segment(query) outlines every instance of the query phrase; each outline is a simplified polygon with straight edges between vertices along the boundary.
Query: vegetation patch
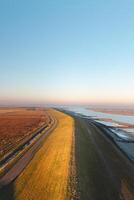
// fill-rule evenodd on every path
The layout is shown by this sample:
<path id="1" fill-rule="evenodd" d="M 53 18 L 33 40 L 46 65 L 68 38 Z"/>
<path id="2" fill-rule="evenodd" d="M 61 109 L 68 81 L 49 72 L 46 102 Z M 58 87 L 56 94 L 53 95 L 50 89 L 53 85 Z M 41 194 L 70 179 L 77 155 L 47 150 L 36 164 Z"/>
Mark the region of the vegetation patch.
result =
<path id="1" fill-rule="evenodd" d="M 37 200 L 58 200 L 67 199 L 68 197 L 67 193 L 69 173 L 70 167 L 70 158 L 72 145 L 73 125 L 73 119 L 69 116 L 54 110 L 48 112 L 55 117 L 58 121 L 58 125 L 54 131 L 46 138 L 41 147 L 35 155 L 29 164 L 17 179 L 6 188 L 8 189 L 2 189 L 0 192 L 2 200 L 6 199 L 10 199 L 10 197 L 15 200 L 23 200 L 21 199 L 30 200 L 28 199 Z M 9 190 L 8 195 L 5 191 Z"/>

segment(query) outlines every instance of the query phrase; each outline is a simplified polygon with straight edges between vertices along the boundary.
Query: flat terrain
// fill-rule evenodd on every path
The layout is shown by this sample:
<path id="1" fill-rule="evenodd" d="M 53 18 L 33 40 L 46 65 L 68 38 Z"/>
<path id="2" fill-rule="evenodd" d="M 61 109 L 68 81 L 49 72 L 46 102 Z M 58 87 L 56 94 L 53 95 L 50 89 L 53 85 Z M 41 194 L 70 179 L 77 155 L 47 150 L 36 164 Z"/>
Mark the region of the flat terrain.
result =
<path id="1" fill-rule="evenodd" d="M 134 109 L 126 109 L 112 108 L 113 109 L 107 108 L 92 108 L 90 109 L 89 107 L 89 110 L 93 110 L 93 111 L 105 113 L 112 114 L 125 115 L 130 116 L 134 116 Z"/>
<path id="2" fill-rule="evenodd" d="M 44 124 L 47 123 L 48 117 L 46 112 L 42 109 L 35 109 L 15 108 L 1 108 L 0 111 L 0 158 L 1 158 L 7 153 L 17 146 L 25 139 L 31 135 L 36 130 Z"/>
<path id="3" fill-rule="evenodd" d="M 126 109 L 112 108 L 113 109 L 109 108 L 88 108 L 88 109 L 93 111 L 98 112 L 109 114 L 122 115 L 130 116 L 134 116 L 134 109 Z M 121 121 L 117 121 L 107 118 L 102 119 L 101 117 L 101 120 L 109 122 L 113 122 L 119 124 L 121 127 L 126 128 L 134 128 L 134 124 L 122 122 Z"/>
<path id="4" fill-rule="evenodd" d="M 79 118 L 75 118 L 75 125 L 76 129 L 75 134 L 75 157 L 76 163 L 77 185 L 77 192 L 80 200 L 134 200 L 134 168 L 133 163 L 131 163 L 105 135 L 97 128 L 87 121 Z"/>
<path id="5" fill-rule="evenodd" d="M 105 122 L 109 122 L 117 124 L 122 128 L 127 128 L 125 129 L 130 128 L 134 128 L 134 124 L 132 124 L 121 122 L 107 118 L 102 118 L 97 120 L 99 121 L 102 122 L 100 121 Z M 116 126 L 115 125 L 115 127 L 116 127 Z M 117 125 L 117 127 L 118 127 L 118 126 Z"/>
<path id="6" fill-rule="evenodd" d="M 15 181 L 11 182 L 8 186 L 5 187 L 0 190 L 0 199 L 3 200 L 57 200 L 61 200 L 69 198 L 68 189 L 68 185 L 70 173 L 70 160 L 72 151 L 73 133 L 73 120 L 71 117 L 57 111 L 52 111 L 52 110 L 48 112 L 58 120 L 58 124 L 55 130 L 47 136 L 47 138 L 42 142 L 42 146 L 38 150 L 33 158 L 29 164 Z"/>
<path id="7" fill-rule="evenodd" d="M 119 148 L 118 143 L 116 143 L 98 126 L 94 124 L 92 120 L 85 119 L 75 115 L 68 111 L 69 115 L 67 115 L 55 110 L 49 110 L 48 113 L 52 116 L 57 119 L 58 123 L 55 129 L 45 137 L 36 151 L 36 154 L 31 159 L 31 161 L 19 176 L 12 182 L 8 185 L 0 189 L 0 200 L 76 200 L 134 200 L 134 162 Z M 121 141 L 120 141 L 121 145 L 126 145 Z"/>

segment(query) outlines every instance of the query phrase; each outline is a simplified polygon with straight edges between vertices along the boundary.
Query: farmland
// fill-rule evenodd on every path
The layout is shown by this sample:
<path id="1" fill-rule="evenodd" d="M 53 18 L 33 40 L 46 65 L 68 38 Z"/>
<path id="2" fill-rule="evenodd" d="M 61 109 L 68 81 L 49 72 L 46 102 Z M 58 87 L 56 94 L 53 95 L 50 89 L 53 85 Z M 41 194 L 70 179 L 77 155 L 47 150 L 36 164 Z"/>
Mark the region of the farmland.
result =
<path id="1" fill-rule="evenodd" d="M 48 200 L 55 200 L 70 199 L 71 194 L 70 193 L 73 189 L 73 185 L 71 190 L 68 189 L 68 186 L 70 174 L 70 162 L 72 150 L 73 136 L 73 119 L 69 116 L 54 110 L 48 110 L 49 114 L 55 117 L 58 121 L 57 127 L 52 131 L 42 143 L 40 147 L 33 158 L 29 164 L 15 181 L 11 182 L 8 186 L 3 188 L 0 192 L 0 199 L 3 200 L 7 199 L 18 200 L 30 200 L 28 199 L 36 200 L 36 199 L 40 200 L 44 199 Z"/>
<path id="2" fill-rule="evenodd" d="M 4 174 L 0 180 L 2 184 L 0 188 L 0 199 L 3 200 L 47 200 L 88 200 L 86 199 L 101 200 L 107 199 L 112 200 L 133 200 L 134 194 L 134 167 L 132 161 L 119 147 L 120 143 L 125 147 L 129 148 L 129 144 L 133 149 L 133 143 L 128 143 L 128 144 L 118 141 L 116 143 L 98 126 L 88 119 L 67 110 L 62 112 L 52 109 L 47 109 L 47 115 L 52 117 L 51 118 L 54 123 L 49 126 L 45 129 L 38 140 L 35 140 L 34 144 L 29 147 L 24 149 L 25 151 L 18 160 L 15 160 L 14 164 L 10 167 L 9 171 Z M 23 164 L 24 166 L 23 170 L 13 179 L 10 179 Z M 42 112 L 42 110 L 35 109 L 36 112 Z"/>
<path id="3" fill-rule="evenodd" d="M 48 117 L 46 113 L 43 109 L 35 109 L 17 108 L 1 108 L 0 111 L 0 158 L 1 158 L 10 151 L 16 147 L 25 139 L 31 135 L 32 135 L 35 130 L 40 127 L 48 121 Z"/>

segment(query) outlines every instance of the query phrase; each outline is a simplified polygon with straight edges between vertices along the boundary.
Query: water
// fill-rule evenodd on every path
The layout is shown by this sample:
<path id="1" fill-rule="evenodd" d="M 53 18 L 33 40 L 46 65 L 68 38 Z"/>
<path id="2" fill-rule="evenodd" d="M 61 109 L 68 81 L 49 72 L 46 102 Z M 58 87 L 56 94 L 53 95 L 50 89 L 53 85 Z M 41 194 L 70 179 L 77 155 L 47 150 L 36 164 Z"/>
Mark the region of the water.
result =
<path id="1" fill-rule="evenodd" d="M 129 133 L 134 134 L 134 128 L 129 128 L 125 129 L 122 129 L 125 131 Z"/>
<path id="2" fill-rule="evenodd" d="M 62 107 L 65 109 L 77 113 L 75 114 L 80 114 L 86 116 L 86 117 L 90 117 L 94 118 L 94 120 L 104 124 L 104 125 L 108 126 L 113 127 L 112 129 L 115 134 L 124 139 L 125 138 L 126 138 L 130 139 L 130 135 L 129 135 L 131 132 L 131 136 L 133 139 L 134 135 L 134 129 L 130 128 L 124 129 L 120 127 L 119 122 L 126 123 L 134 125 L 134 116 L 120 115 L 104 113 L 93 111 L 83 107 L 77 106 L 69 106 L 65 107 Z M 107 122 L 103 121 L 103 119 L 111 119 L 117 122 L 118 123 L 112 122 Z M 118 129 L 115 129 L 117 128 L 118 126 Z M 115 126 L 116 128 L 114 128 Z M 101 120 L 102 119 L 102 122 Z"/>
<path id="3" fill-rule="evenodd" d="M 104 121 L 99 120 L 95 120 L 95 121 L 105 125 L 107 126 L 114 127 L 120 127 L 122 126 L 117 123 Z"/>
<path id="4" fill-rule="evenodd" d="M 90 110 L 86 108 L 78 106 L 69 106 L 65 108 L 71 111 L 73 111 L 80 114 L 91 117 L 95 117 L 100 119 L 102 118 L 111 119 L 115 121 L 120 122 L 126 123 L 134 125 L 134 116 L 121 115 L 113 114 L 103 113 L 95 111 Z"/>

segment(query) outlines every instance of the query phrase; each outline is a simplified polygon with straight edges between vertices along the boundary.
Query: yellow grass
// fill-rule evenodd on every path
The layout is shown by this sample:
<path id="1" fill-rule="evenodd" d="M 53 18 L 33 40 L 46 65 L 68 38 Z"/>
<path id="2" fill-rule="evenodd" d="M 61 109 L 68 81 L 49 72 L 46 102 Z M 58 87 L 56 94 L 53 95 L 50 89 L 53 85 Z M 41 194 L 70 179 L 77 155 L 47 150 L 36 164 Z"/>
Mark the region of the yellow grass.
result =
<path id="1" fill-rule="evenodd" d="M 48 112 L 50 112 L 57 118 L 59 122 L 57 127 L 47 138 L 40 149 L 36 154 L 33 159 L 30 163 L 22 173 L 16 180 L 14 183 L 14 199 L 17 200 L 63 200 L 67 199 L 67 187 L 69 175 L 69 169 L 71 149 L 72 144 L 73 132 L 73 119 L 69 116 L 54 110 Z"/>

